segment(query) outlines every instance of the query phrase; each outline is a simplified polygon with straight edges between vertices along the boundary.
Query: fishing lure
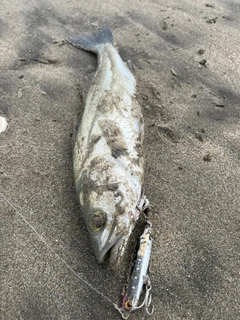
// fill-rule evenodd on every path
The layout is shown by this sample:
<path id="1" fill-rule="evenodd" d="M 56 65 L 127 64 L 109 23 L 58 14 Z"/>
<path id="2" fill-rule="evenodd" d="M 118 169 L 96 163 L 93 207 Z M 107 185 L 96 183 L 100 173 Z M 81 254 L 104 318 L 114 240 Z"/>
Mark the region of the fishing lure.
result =
<path id="1" fill-rule="evenodd" d="M 137 258 L 130 279 L 128 286 L 126 290 L 122 301 L 122 305 L 120 308 L 115 305 L 116 309 L 121 313 L 123 319 L 127 319 L 132 311 L 142 308 L 144 306 L 146 307 L 146 311 L 148 315 L 153 315 L 153 308 L 150 313 L 149 309 L 152 299 L 151 292 L 151 284 L 150 279 L 148 275 L 148 270 L 149 264 L 152 245 L 151 230 L 151 223 L 147 222 L 147 225 L 144 230 L 140 238 L 140 244 L 139 249 L 137 253 Z M 139 306 L 138 303 L 144 286 L 145 284 L 145 296 L 143 301 Z"/>

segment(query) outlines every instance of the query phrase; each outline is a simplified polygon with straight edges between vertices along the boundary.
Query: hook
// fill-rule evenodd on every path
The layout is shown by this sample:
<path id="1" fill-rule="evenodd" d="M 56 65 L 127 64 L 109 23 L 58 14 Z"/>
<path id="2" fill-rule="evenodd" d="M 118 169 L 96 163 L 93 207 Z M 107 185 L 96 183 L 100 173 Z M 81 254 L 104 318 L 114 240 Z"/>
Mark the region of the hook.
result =
<path id="1" fill-rule="evenodd" d="M 152 288 L 150 281 L 150 280 L 149 276 L 147 279 L 146 288 L 146 292 L 144 300 L 145 309 L 147 314 L 150 316 L 153 314 L 154 310 L 153 306 L 151 312 L 149 310 L 150 304 L 151 306 L 152 298 L 152 294 L 150 292 Z"/>

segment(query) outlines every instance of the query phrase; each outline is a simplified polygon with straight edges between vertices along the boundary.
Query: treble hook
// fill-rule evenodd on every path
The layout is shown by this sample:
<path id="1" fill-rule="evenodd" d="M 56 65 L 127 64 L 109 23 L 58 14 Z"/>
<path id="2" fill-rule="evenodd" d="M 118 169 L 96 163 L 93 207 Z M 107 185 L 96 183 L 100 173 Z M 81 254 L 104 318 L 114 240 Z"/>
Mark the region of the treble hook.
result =
<path id="1" fill-rule="evenodd" d="M 152 294 L 150 292 L 152 288 L 151 283 L 150 285 L 150 280 L 148 277 L 148 284 L 146 286 L 146 292 L 144 300 L 145 309 L 147 314 L 150 316 L 152 315 L 154 311 L 154 307 L 152 307 L 151 313 L 149 310 L 150 304 L 151 306 L 152 298 Z"/>

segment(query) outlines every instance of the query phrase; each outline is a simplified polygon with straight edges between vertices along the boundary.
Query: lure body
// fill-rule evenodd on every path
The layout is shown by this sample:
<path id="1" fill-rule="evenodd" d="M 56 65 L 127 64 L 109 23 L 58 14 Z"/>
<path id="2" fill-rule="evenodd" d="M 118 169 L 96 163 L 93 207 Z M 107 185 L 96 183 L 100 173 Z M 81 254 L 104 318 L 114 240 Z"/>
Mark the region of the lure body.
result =
<path id="1" fill-rule="evenodd" d="M 121 307 L 122 312 L 131 312 L 137 309 L 142 307 L 144 305 L 149 306 L 151 302 L 151 296 L 149 301 L 149 293 L 151 289 L 150 279 L 148 275 L 147 276 L 149 264 L 152 245 L 152 241 L 150 233 L 150 228 L 146 227 L 143 233 L 140 238 L 140 246 L 138 251 L 137 256 L 136 262 L 131 276 L 130 281 L 122 302 L 122 309 Z M 146 286 L 146 293 L 145 298 L 142 304 L 139 307 L 138 304 L 144 285 Z"/>

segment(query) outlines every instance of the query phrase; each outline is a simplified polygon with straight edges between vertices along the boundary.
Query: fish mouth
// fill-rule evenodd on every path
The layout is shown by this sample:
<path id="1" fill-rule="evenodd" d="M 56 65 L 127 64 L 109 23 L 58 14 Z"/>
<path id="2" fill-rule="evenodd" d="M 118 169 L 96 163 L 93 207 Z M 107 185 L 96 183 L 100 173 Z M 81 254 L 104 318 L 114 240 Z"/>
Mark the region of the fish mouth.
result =
<path id="1" fill-rule="evenodd" d="M 106 259 L 107 256 L 110 256 L 111 260 L 113 258 L 115 261 L 117 258 L 117 254 L 116 250 L 120 245 L 121 244 L 124 237 L 122 233 L 120 236 L 116 237 L 110 241 L 109 241 L 104 245 L 102 246 L 98 244 L 97 249 L 95 246 L 95 254 L 99 263 L 103 263 Z"/>
<path id="2" fill-rule="evenodd" d="M 117 239 L 119 240 L 116 239 L 116 241 L 112 243 L 110 243 L 102 248 L 102 250 L 95 250 L 95 252 L 97 259 L 99 263 L 103 263 L 106 259 L 106 258 L 108 255 L 113 256 L 111 255 L 112 251 L 112 250 L 117 243 L 120 242 L 121 238 Z"/>
<path id="3" fill-rule="evenodd" d="M 130 234 L 127 236 L 124 234 L 111 248 L 109 261 L 110 267 L 111 269 L 116 271 L 120 269 L 121 269 L 121 265 L 123 260 L 124 260 L 126 248 L 127 248 L 128 240 L 130 236 Z"/>
<path id="4" fill-rule="evenodd" d="M 119 265 L 120 265 L 125 253 L 127 246 L 129 238 L 132 232 L 133 226 L 128 226 L 128 229 L 122 230 L 122 232 L 117 231 L 119 232 L 116 233 L 116 228 L 114 228 L 107 240 L 108 241 L 101 241 L 96 243 L 98 244 L 94 246 L 95 250 L 95 254 L 99 263 L 103 263 L 107 256 L 109 256 L 110 265 L 114 270 Z M 101 238 L 105 239 L 104 238 L 104 233 L 103 233 Z"/>

